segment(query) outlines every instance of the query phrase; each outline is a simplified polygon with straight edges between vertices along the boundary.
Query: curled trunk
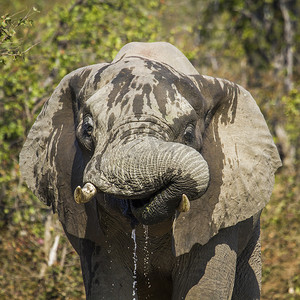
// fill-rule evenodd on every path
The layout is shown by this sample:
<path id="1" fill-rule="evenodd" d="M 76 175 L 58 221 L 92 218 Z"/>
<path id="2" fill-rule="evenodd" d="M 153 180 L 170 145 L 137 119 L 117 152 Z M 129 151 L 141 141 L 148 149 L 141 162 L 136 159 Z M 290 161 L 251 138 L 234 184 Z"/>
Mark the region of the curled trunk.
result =
<path id="1" fill-rule="evenodd" d="M 146 138 L 148 139 L 135 140 L 105 153 L 101 158 L 94 157 L 86 169 L 84 179 L 86 183 L 92 183 L 97 189 L 121 199 L 130 199 L 131 211 L 138 221 L 144 224 L 152 224 L 160 222 L 174 214 L 184 194 L 191 200 L 199 197 L 206 190 L 209 180 L 208 165 L 199 152 L 192 148 L 178 143 L 161 141 L 154 138 Z"/>

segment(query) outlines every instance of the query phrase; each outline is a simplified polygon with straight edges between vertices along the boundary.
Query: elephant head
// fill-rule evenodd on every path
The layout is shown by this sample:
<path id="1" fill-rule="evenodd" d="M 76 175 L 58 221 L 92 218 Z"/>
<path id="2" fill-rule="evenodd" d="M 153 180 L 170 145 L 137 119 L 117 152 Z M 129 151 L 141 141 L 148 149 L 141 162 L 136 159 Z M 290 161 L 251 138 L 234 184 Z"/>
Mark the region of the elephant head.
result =
<path id="1" fill-rule="evenodd" d="M 70 234 L 95 240 L 101 235 L 97 206 L 113 202 L 111 209 L 119 209 L 129 221 L 150 225 L 177 218 L 173 226 L 174 243 L 177 254 L 185 253 L 196 243 L 204 244 L 222 228 L 231 226 L 254 215 L 262 209 L 269 199 L 273 187 L 275 170 L 280 166 L 280 159 L 262 114 L 250 94 L 243 88 L 229 81 L 200 75 L 183 54 L 172 45 L 165 43 L 131 43 L 122 48 L 113 62 L 85 67 L 72 72 L 62 80 L 44 107 L 30 131 L 20 156 L 20 167 L 26 182 L 38 198 L 58 212 L 60 220 Z"/>

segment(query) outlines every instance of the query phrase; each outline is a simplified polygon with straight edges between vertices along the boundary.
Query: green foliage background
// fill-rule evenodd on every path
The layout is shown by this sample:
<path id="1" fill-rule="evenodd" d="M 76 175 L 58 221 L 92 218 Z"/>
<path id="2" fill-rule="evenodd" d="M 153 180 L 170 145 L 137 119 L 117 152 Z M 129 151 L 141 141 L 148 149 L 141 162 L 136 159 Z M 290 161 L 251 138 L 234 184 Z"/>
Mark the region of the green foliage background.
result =
<path id="1" fill-rule="evenodd" d="M 0 216 L 0 299 L 85 299 L 78 257 L 65 238 L 56 217 L 31 194 L 22 181 L 18 165 L 18 154 L 29 130 L 42 106 L 64 75 L 81 66 L 112 60 L 121 47 L 130 41 L 168 41 L 184 52 L 201 73 L 217 77 L 223 77 L 241 84 L 251 91 L 264 113 L 284 161 L 284 166 L 277 174 L 275 189 L 271 200 L 264 211 L 262 219 L 263 281 L 262 299 L 300 299 L 300 246 L 299 151 L 300 106 L 299 47 L 300 28 L 296 21 L 300 10 L 300 4 L 296 1 L 272 0 L 247 1 L 235 0 L 184 1 L 176 0 L 108 0 L 46 1 L 42 0 L 12 1 L 0 0 L 0 10 L 3 15 L 0 21 Z M 57 259 L 53 266 L 48 266 L 50 249 L 56 236 L 60 237 L 57 252 Z M 288 66 L 288 51 L 292 51 L 293 60 L 292 75 Z M 288 34 L 286 26 L 289 21 L 291 26 Z M 283 14 L 285 7 L 287 11 L 289 19 Z"/>

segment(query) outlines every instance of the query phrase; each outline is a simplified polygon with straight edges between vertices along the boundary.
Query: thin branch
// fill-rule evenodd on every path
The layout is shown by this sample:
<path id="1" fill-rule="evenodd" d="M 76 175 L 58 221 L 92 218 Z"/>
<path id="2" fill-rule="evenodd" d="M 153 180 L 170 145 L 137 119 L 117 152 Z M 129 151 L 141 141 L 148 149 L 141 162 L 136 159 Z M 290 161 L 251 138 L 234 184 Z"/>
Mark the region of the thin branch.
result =
<path id="1" fill-rule="evenodd" d="M 28 53 L 27 52 L 37 45 L 41 43 L 39 42 L 36 43 L 28 48 L 24 51 L 23 50 L 22 54 Z"/>

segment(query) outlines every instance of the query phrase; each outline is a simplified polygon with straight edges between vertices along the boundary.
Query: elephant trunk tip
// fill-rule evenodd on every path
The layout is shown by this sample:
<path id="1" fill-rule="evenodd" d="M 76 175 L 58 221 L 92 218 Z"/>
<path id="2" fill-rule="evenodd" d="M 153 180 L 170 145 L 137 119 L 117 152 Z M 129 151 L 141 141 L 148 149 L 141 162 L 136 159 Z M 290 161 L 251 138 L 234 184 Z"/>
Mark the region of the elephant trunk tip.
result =
<path id="1" fill-rule="evenodd" d="M 81 204 L 89 202 L 92 198 L 96 195 L 97 191 L 96 187 L 91 183 L 86 183 L 82 188 L 79 186 L 77 186 L 74 192 L 74 199 L 76 203 Z"/>

